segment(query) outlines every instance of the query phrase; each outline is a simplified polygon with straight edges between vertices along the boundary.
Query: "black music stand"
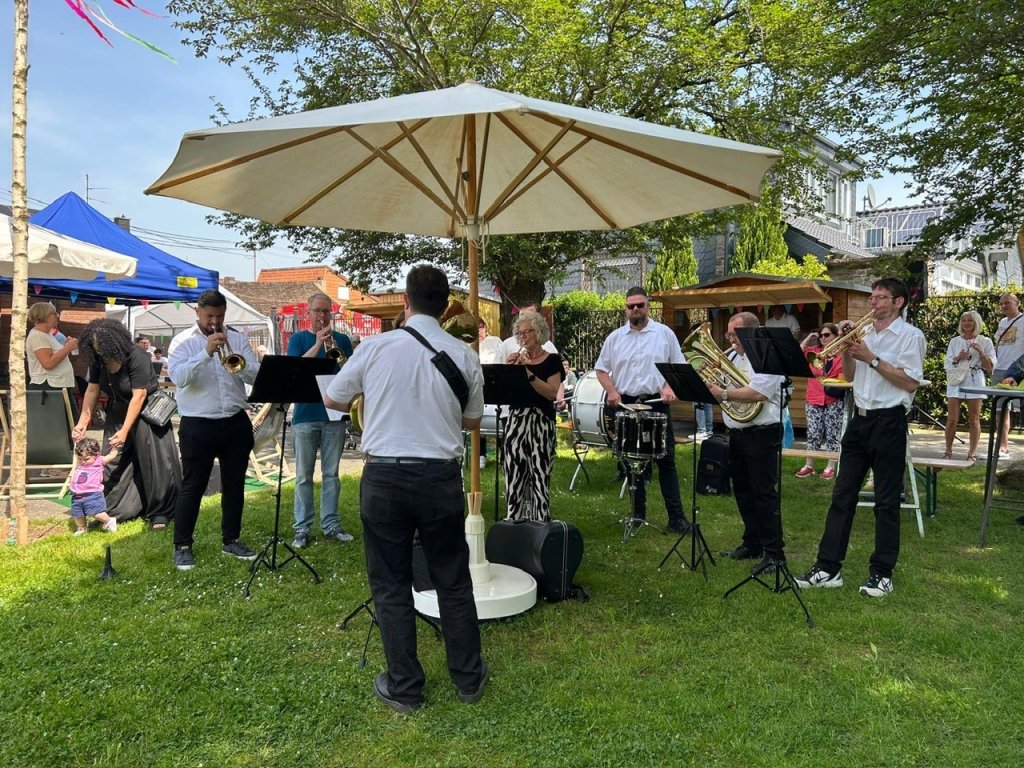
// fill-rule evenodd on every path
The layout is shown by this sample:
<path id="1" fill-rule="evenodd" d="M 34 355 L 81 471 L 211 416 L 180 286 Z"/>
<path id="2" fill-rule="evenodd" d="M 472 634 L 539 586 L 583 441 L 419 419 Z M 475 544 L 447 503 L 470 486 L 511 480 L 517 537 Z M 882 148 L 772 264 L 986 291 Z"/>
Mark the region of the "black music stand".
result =
<path id="1" fill-rule="evenodd" d="M 696 572 L 698 564 L 702 569 L 706 582 L 708 578 L 705 556 L 713 565 L 717 565 L 699 526 L 699 510 L 697 500 L 697 482 L 698 448 L 696 432 L 693 437 L 691 520 L 690 528 L 680 535 L 658 565 L 659 571 L 674 553 L 682 560 L 684 567 Z M 708 389 L 691 364 L 656 363 L 656 367 L 679 400 L 704 403 L 717 403 L 716 399 Z M 691 536 L 690 559 L 689 562 L 678 548 L 687 536 Z"/>
<path id="2" fill-rule="evenodd" d="M 809 378 L 813 375 L 801 350 L 788 328 L 738 327 L 736 332 L 753 370 L 758 373 L 784 376 L 778 426 L 779 448 L 777 459 L 778 471 L 778 504 L 773 517 L 780 548 L 779 555 L 769 555 L 753 569 L 749 576 L 725 592 L 724 598 L 753 580 L 775 594 L 791 591 L 805 614 L 807 626 L 813 627 L 814 623 L 800 594 L 800 589 L 788 567 L 781 546 L 783 530 L 781 513 L 782 505 L 782 462 L 783 414 L 788 401 L 787 392 L 791 376 Z M 773 583 L 761 578 L 774 575 Z"/>
<path id="3" fill-rule="evenodd" d="M 504 433 L 503 424 L 503 406 L 514 407 L 527 407 L 535 404 L 536 394 L 527 377 L 526 367 L 518 365 L 498 364 L 487 364 L 482 366 L 484 390 L 484 403 L 497 405 L 496 424 L 496 433 L 495 490 L 494 509 L 495 521 L 499 521 L 499 509 L 498 502 L 500 482 L 500 469 L 502 461 Z"/>
<path id="4" fill-rule="evenodd" d="M 317 584 L 321 580 L 317 572 L 294 548 L 280 537 L 279 530 L 284 454 L 286 444 L 287 418 L 287 407 L 293 403 L 313 403 L 322 402 L 322 395 L 316 380 L 316 375 L 329 375 L 337 370 L 336 362 L 328 359 L 273 355 L 263 357 L 248 402 L 261 403 L 272 403 L 283 414 L 273 534 L 250 567 L 251 573 L 242 593 L 248 598 L 251 585 L 261 566 L 273 571 L 283 568 L 290 560 L 297 559 L 310 573 Z M 279 544 L 290 552 L 289 556 L 278 562 L 277 549 Z"/>

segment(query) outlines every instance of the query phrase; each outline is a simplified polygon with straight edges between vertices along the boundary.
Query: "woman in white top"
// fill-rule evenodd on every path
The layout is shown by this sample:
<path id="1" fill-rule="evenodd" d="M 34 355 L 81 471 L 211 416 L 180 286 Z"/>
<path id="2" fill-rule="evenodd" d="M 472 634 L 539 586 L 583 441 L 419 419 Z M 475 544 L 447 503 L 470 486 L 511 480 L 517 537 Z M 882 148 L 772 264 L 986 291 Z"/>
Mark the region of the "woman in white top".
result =
<path id="1" fill-rule="evenodd" d="M 27 334 L 25 346 L 29 377 L 30 377 L 29 389 L 43 389 L 48 390 L 67 389 L 74 419 L 77 420 L 78 410 L 75 398 L 76 386 L 74 371 L 69 356 L 78 349 L 78 340 L 69 337 L 62 344 L 56 340 L 52 334 L 58 323 L 58 314 L 53 304 L 48 302 L 38 302 L 29 307 L 28 318 L 32 327 Z"/>
<path id="2" fill-rule="evenodd" d="M 986 385 L 987 376 L 991 374 L 997 358 L 993 342 L 984 335 L 984 325 L 980 314 L 975 311 L 966 311 L 960 317 L 959 334 L 950 341 L 946 354 L 945 367 L 947 378 L 947 390 L 948 414 L 945 429 L 945 458 L 952 458 L 952 443 L 959 423 L 961 402 L 966 401 L 968 412 L 969 444 L 967 459 L 974 462 L 980 434 L 980 413 L 985 397 L 979 394 L 961 393 L 961 387 L 982 387 Z"/>

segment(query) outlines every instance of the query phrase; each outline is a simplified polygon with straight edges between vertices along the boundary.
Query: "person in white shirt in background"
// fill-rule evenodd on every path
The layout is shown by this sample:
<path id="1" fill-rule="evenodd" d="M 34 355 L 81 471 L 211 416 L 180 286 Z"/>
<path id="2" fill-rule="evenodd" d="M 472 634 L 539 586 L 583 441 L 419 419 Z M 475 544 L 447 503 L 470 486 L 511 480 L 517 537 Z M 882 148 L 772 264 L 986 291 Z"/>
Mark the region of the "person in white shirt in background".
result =
<path id="1" fill-rule="evenodd" d="M 787 311 L 785 305 L 773 305 L 769 312 L 770 316 L 765 321 L 764 326 L 769 328 L 776 327 L 782 327 L 787 328 L 792 332 L 795 339 L 800 340 L 802 333 L 799 323 L 795 317 Z"/>
<path id="2" fill-rule="evenodd" d="M 488 335 L 488 327 L 486 321 L 481 317 L 478 322 L 478 352 L 481 364 L 499 364 L 505 362 L 501 355 L 503 344 L 500 338 Z M 480 453 L 479 464 L 482 469 L 487 466 L 487 438 L 482 435 L 480 439 Z"/>
<path id="3" fill-rule="evenodd" d="M 991 383 L 999 383 L 1007 376 L 1007 372 L 1014 362 L 1024 354 L 1024 315 L 1021 311 L 1019 298 L 1014 293 L 1007 293 L 1000 296 L 999 306 L 1004 316 L 998 323 L 993 340 L 996 348 L 997 362 L 991 374 Z M 1001 460 L 1009 457 L 1009 447 L 1008 440 L 1011 423 L 1011 413 L 1020 411 L 1019 400 L 1013 399 L 1006 414 L 998 456 Z"/>
<path id="4" fill-rule="evenodd" d="M 501 342 L 502 345 L 499 357 L 499 362 L 503 362 L 511 356 L 519 353 L 521 346 L 514 333 L 514 335 Z M 529 313 L 543 314 L 539 305 L 535 303 L 531 303 L 523 306 L 518 309 L 518 315 Z M 542 349 L 550 354 L 557 354 L 558 350 L 552 341 L 549 339 L 542 345 Z"/>

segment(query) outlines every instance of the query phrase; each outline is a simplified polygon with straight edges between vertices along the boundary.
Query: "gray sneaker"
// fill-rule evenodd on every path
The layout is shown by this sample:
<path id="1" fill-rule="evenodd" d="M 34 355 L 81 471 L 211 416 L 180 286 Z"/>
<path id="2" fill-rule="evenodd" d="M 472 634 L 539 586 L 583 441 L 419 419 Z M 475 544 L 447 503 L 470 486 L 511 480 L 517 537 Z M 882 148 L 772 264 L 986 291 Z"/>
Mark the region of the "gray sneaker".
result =
<path id="1" fill-rule="evenodd" d="M 178 571 L 188 571 L 195 567 L 195 561 L 193 553 L 190 547 L 176 547 L 173 553 L 173 562 Z"/>
<path id="2" fill-rule="evenodd" d="M 301 530 L 296 532 L 291 546 L 296 549 L 304 549 L 308 547 L 310 543 L 310 535 L 308 531 Z"/>
<path id="3" fill-rule="evenodd" d="M 325 539 L 344 543 L 350 542 L 353 540 L 353 536 L 345 531 L 344 529 L 339 527 L 324 534 Z"/>
<path id="4" fill-rule="evenodd" d="M 235 540 L 224 544 L 222 548 L 223 553 L 237 558 L 243 560 L 251 561 L 257 559 L 257 553 L 252 550 L 240 539 Z"/>

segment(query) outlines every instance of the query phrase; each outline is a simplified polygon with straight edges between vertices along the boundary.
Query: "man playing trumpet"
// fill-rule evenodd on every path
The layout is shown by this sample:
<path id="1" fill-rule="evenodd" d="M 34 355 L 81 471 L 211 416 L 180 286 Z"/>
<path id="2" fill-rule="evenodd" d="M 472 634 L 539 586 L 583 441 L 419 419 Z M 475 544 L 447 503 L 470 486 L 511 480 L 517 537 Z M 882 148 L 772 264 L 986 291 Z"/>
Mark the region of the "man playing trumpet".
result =
<path id="1" fill-rule="evenodd" d="M 905 321 L 901 314 L 909 299 L 905 283 L 892 277 L 874 281 L 870 299 L 873 323 L 864 338 L 856 337 L 843 350 L 843 371 L 852 381 L 856 409 L 842 440 L 840 468 L 814 566 L 796 581 L 801 588 L 819 587 L 831 588 L 844 586 L 841 570 L 847 550 L 860 489 L 869 471 L 874 471 L 875 548 L 869 559 L 869 577 L 859 590 L 862 595 L 881 598 L 893 590 L 892 575 L 900 547 L 900 500 L 905 469 L 907 444 L 907 416 L 915 391 L 924 379 L 923 366 L 927 343 L 922 332 Z M 849 320 L 840 323 L 840 332 L 854 327 Z"/>
<path id="2" fill-rule="evenodd" d="M 294 548 L 300 549 L 308 546 L 315 515 L 313 495 L 313 477 L 318 449 L 320 453 L 322 478 L 320 498 L 320 522 L 325 541 L 348 542 L 354 538 L 341 526 L 339 512 L 340 482 L 339 467 L 345 440 L 345 422 L 329 421 L 324 404 L 320 403 L 295 403 L 292 418 L 292 430 L 296 467 L 294 502 Z M 307 304 L 312 330 L 303 330 L 291 335 L 288 346 L 288 355 L 318 358 L 335 358 L 340 365 L 354 353 L 348 336 L 334 330 L 332 301 L 328 295 L 318 292 L 309 297 Z"/>

